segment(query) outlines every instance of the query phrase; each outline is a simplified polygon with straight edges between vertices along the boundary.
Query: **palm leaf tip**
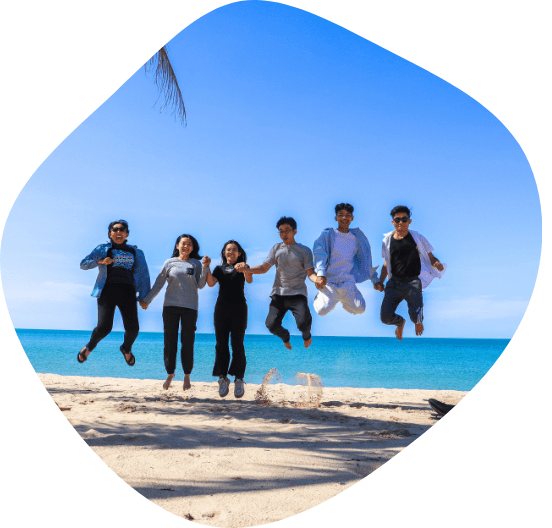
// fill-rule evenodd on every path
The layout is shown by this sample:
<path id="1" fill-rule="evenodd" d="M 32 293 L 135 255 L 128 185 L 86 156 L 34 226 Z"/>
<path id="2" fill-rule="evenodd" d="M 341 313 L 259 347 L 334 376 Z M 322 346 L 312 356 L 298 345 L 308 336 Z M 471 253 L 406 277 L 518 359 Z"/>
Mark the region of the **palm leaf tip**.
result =
<path id="1" fill-rule="evenodd" d="M 162 47 L 145 65 L 145 70 L 146 74 L 154 70 L 154 79 L 159 91 L 159 97 L 163 96 L 163 101 L 160 108 L 160 112 L 172 108 L 171 114 L 184 125 L 186 124 L 186 113 L 182 94 L 175 74 L 170 61 L 166 47 Z"/>

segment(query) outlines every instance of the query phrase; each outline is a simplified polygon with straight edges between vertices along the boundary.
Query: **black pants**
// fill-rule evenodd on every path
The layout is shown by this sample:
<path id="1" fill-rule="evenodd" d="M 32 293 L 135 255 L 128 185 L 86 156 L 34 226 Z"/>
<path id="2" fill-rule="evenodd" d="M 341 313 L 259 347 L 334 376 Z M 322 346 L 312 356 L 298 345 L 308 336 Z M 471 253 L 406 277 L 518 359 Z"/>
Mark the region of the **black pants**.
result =
<path id="1" fill-rule="evenodd" d="M 286 343 L 290 341 L 290 334 L 288 330 L 283 328 L 281 324 L 286 313 L 289 309 L 295 318 L 298 330 L 302 333 L 303 340 L 308 341 L 311 337 L 311 332 L 312 318 L 308 303 L 307 297 L 303 295 L 281 296 L 283 295 L 273 295 L 269 308 L 269 312 L 265 323 L 269 331 L 273 334 L 279 337 Z"/>
<path id="2" fill-rule="evenodd" d="M 243 379 L 246 367 L 246 359 L 244 345 L 244 338 L 247 325 L 247 303 L 235 304 L 229 304 L 218 301 L 215 307 L 214 318 L 216 341 L 215 351 L 216 355 L 213 371 L 213 376 L 223 376 L 232 375 L 239 379 Z M 232 350 L 232 361 L 229 368 L 230 358 L 229 338 L 230 339 Z"/>
<path id="3" fill-rule="evenodd" d="M 420 278 L 404 281 L 397 281 L 390 278 L 386 285 L 384 298 L 381 307 L 380 317 L 384 324 L 400 326 L 404 323 L 404 318 L 395 313 L 398 306 L 403 300 L 407 301 L 409 317 L 414 324 L 422 323 L 423 319 L 423 307 L 422 284 Z"/>
<path id="4" fill-rule="evenodd" d="M 133 286 L 125 284 L 106 284 L 102 290 L 101 294 L 97 301 L 98 307 L 98 323 L 96 327 L 93 331 L 89 342 L 86 346 L 91 352 L 96 347 L 98 343 L 108 335 L 112 331 L 115 311 L 115 307 L 119 308 L 122 318 L 125 331 L 123 344 L 122 346 L 125 352 L 130 352 L 133 344 L 137 337 L 139 332 L 139 327 L 136 296 L 136 292 Z"/>
<path id="5" fill-rule="evenodd" d="M 162 312 L 164 328 L 164 361 L 167 374 L 174 374 L 176 366 L 176 358 L 177 354 L 179 326 L 181 326 L 181 360 L 183 369 L 185 374 L 191 374 L 193 367 L 193 360 L 196 325 L 198 314 L 197 310 L 183 307 L 171 306 L 165 306 Z"/>

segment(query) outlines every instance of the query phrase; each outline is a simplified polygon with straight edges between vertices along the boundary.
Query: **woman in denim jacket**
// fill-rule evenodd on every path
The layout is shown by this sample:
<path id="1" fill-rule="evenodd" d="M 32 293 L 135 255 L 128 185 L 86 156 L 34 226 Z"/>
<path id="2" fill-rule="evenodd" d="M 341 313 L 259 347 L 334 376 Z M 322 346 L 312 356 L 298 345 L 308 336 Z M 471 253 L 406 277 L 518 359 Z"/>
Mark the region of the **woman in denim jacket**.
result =
<path id="1" fill-rule="evenodd" d="M 136 361 L 131 349 L 139 331 L 137 308 L 137 302 L 141 301 L 150 290 L 150 279 L 147 264 L 143 252 L 135 246 L 127 245 L 126 240 L 129 235 L 128 223 L 124 220 L 118 220 L 110 223 L 108 229 L 108 235 L 112 242 L 98 245 L 90 254 L 81 261 L 80 268 L 86 270 L 98 267 L 98 276 L 91 296 L 97 297 L 98 309 L 98 323 L 92 334 L 89 343 L 79 351 L 77 358 L 79 363 L 86 361 L 90 353 L 102 339 L 106 337 L 112 330 L 115 308 L 119 308 L 125 329 L 124 340 L 120 350 L 129 366 L 133 366 Z"/>

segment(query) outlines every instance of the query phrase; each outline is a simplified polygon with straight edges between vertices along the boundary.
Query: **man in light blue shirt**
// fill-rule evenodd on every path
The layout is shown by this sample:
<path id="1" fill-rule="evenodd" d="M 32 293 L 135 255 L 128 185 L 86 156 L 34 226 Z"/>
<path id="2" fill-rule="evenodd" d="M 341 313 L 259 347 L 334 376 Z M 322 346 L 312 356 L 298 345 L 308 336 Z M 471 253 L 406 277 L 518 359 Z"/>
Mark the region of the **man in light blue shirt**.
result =
<path id="1" fill-rule="evenodd" d="M 354 207 L 346 202 L 335 205 L 335 218 L 339 227 L 324 229 L 314 244 L 313 252 L 315 259 L 316 287 L 320 290 L 315 299 L 313 305 L 318 315 L 326 315 L 340 302 L 346 311 L 355 315 L 363 313 L 365 309 L 365 301 L 356 284 L 370 279 L 373 284 L 378 283 L 377 267 L 372 267 L 371 249 L 367 238 L 359 228 L 349 228 L 354 218 L 353 213 Z"/>

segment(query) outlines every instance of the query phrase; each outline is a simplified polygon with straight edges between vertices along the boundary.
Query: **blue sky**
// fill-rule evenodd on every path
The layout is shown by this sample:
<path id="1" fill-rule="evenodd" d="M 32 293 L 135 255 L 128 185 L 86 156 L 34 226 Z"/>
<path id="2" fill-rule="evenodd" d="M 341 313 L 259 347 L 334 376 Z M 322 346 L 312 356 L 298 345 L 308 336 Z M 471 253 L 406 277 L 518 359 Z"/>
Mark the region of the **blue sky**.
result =
<path id="1" fill-rule="evenodd" d="M 56 149 L 25 186 L 9 216 L 2 243 L 2 284 L 15 327 L 91 330 L 96 323 L 96 303 L 90 296 L 96 272 L 79 270 L 79 261 L 105 239 L 108 222 L 121 217 L 130 221 L 131 241 L 145 251 L 153 281 L 181 232 L 191 232 L 199 240 L 202 252 L 217 261 L 223 243 L 230 238 L 238 239 L 248 252 L 250 265 L 260 264 L 278 238 L 274 223 L 282 215 L 293 215 L 299 223 L 296 240 L 310 247 L 322 228 L 334 225 L 333 206 L 342 200 L 355 205 L 355 226 L 361 228 L 371 241 L 375 264 L 381 265 L 381 234 L 391 230 L 389 210 L 401 202 L 413 208 L 412 228 L 425 234 L 448 269 L 444 279 L 434 281 L 425 293 L 426 337 L 511 337 L 520 322 L 532 292 L 540 256 L 541 222 L 537 189 L 526 157 L 507 129 L 481 105 L 446 82 L 358 36 L 313 15 L 278 4 L 244 2 L 223 7 L 198 20 L 169 43 L 169 52 L 184 95 L 189 122 L 185 128 L 158 111 L 156 87 L 141 69 Z M 324 318 L 314 315 L 313 334 L 391 336 L 393 330 L 381 324 L 378 315 L 382 296 L 366 283 L 360 286 L 368 303 L 365 314 L 353 317 L 339 307 Z M 251 333 L 267 333 L 264 325 L 274 273 L 273 269 L 247 287 Z M 200 294 L 199 332 L 212 332 L 212 314 L 217 291 L 205 288 Z M 142 331 L 162 331 L 160 295 L 147 312 L 140 312 Z M 309 301 L 317 291 L 309 282 Z M 406 337 L 414 334 L 407 324 Z"/>

